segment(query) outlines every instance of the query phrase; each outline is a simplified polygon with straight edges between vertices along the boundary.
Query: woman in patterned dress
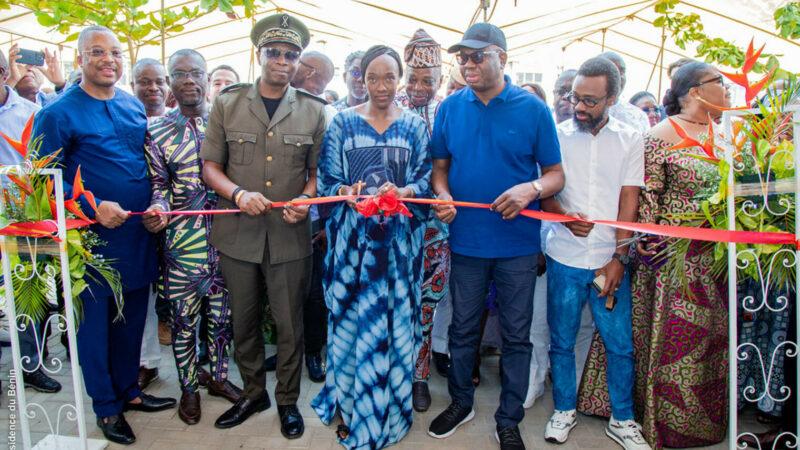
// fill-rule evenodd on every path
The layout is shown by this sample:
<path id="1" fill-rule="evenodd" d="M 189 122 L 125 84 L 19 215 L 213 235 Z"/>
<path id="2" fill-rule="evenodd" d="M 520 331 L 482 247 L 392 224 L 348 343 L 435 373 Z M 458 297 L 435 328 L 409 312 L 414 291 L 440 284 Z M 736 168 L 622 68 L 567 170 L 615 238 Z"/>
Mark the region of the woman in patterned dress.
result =
<path id="1" fill-rule="evenodd" d="M 324 388 L 311 404 L 325 425 L 340 415 L 342 423 L 337 432 L 340 444 L 350 449 L 375 449 L 394 444 L 405 436 L 412 424 L 412 381 L 420 340 L 420 307 L 423 270 L 422 257 L 426 210 L 409 205 L 413 217 L 363 217 L 353 208 L 355 201 L 334 206 L 327 224 L 328 246 L 323 277 L 324 296 L 329 311 L 327 374 Z M 318 167 L 318 191 L 320 196 L 345 195 L 356 193 L 379 194 L 393 191 L 399 197 L 428 196 L 431 166 L 427 151 L 429 139 L 425 122 L 417 115 L 396 106 L 393 101 L 402 70 L 399 55 L 388 47 L 375 45 L 362 59 L 361 67 L 369 93 L 369 102 L 337 114 L 326 133 Z"/>
<path id="2" fill-rule="evenodd" d="M 680 278 L 665 265 L 652 264 L 646 255 L 654 253 L 657 243 L 651 238 L 646 246 L 640 246 L 633 273 L 633 321 L 636 373 L 634 396 L 637 418 L 642 423 L 644 436 L 654 448 L 706 446 L 723 441 L 727 426 L 727 344 L 727 298 L 725 288 L 712 277 L 713 248 L 699 241 L 692 242 L 684 266 L 687 286 L 683 286 Z M 680 225 L 682 221 L 671 215 L 696 212 L 701 209 L 696 194 L 715 190 L 717 177 L 717 167 L 688 155 L 703 154 L 700 148 L 668 150 L 681 140 L 668 121 L 662 121 L 645 135 L 645 188 L 641 193 L 639 217 L 641 222 Z M 722 112 L 709 105 L 730 106 L 730 94 L 719 71 L 706 63 L 694 62 L 682 67 L 673 75 L 671 88 L 664 99 L 667 115 L 697 140 L 707 133 L 709 119 L 718 120 Z M 587 414 L 609 416 L 610 410 L 606 381 L 606 358 L 602 342 L 596 335 L 587 361 L 577 408 Z"/>

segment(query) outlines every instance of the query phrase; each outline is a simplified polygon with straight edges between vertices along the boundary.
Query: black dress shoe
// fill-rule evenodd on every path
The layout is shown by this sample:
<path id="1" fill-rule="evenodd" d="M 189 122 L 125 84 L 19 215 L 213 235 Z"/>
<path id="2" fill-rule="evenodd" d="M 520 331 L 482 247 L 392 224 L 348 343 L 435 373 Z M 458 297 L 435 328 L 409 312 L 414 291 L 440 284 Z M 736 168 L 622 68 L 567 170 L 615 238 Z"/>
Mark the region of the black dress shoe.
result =
<path id="1" fill-rule="evenodd" d="M 432 354 L 434 365 L 438 374 L 443 377 L 447 377 L 450 365 L 450 359 L 448 355 L 444 353 L 432 352 Z"/>
<path id="2" fill-rule="evenodd" d="M 133 444 L 136 440 L 134 433 L 122 414 L 117 415 L 106 418 L 106 422 L 104 422 L 103 418 L 97 418 L 97 424 L 104 436 L 107 440 L 118 444 L 125 445 Z"/>
<path id="3" fill-rule="evenodd" d="M 281 424 L 281 432 L 284 437 L 288 439 L 296 439 L 301 437 L 304 432 L 304 424 L 303 419 L 295 404 L 291 405 L 279 405 L 278 408 Z"/>
<path id="4" fill-rule="evenodd" d="M 150 369 L 145 367 L 140 367 L 137 378 L 137 384 L 139 385 L 139 389 L 143 391 L 153 382 L 159 378 L 158 368 L 154 368 Z"/>
<path id="5" fill-rule="evenodd" d="M 325 381 L 326 372 L 326 368 L 322 361 L 320 353 L 310 355 L 306 355 L 305 358 L 306 364 L 308 371 L 308 375 L 310 380 L 317 383 Z"/>
<path id="6" fill-rule="evenodd" d="M 277 355 L 273 355 L 271 356 L 266 358 L 264 362 L 264 370 L 268 372 L 276 371 L 277 363 Z"/>
<path id="7" fill-rule="evenodd" d="M 137 403 L 133 403 L 129 402 L 125 404 L 124 409 L 126 411 L 131 411 L 156 412 L 172 408 L 177 404 L 176 399 L 165 397 L 157 397 L 142 393 L 140 396 L 141 402 Z"/>
<path id="8" fill-rule="evenodd" d="M 412 384 L 412 402 L 414 410 L 418 412 L 425 412 L 430 408 L 431 400 L 427 382 L 423 381 L 417 381 Z"/>
<path id="9" fill-rule="evenodd" d="M 23 372 L 24 386 L 32 388 L 37 391 L 45 393 L 57 393 L 62 389 L 61 384 L 57 381 L 45 374 L 41 368 L 31 372 Z"/>
<path id="10" fill-rule="evenodd" d="M 219 417 L 214 424 L 216 428 L 224 429 L 233 427 L 239 425 L 249 418 L 253 414 L 267 410 L 271 405 L 268 394 L 264 393 L 263 397 L 253 400 L 245 396 L 243 396 L 228 410 Z"/>

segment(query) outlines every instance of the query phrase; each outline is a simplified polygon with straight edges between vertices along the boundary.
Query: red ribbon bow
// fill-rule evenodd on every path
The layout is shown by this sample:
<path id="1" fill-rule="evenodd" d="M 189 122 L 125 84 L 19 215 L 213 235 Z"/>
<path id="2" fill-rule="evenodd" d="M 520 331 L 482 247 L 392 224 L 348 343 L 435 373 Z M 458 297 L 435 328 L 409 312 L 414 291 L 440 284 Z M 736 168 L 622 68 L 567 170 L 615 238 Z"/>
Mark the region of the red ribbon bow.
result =
<path id="1" fill-rule="evenodd" d="M 364 199 L 356 204 L 356 210 L 365 217 L 369 217 L 375 215 L 382 215 L 386 217 L 393 215 L 400 214 L 408 217 L 412 217 L 411 213 L 403 202 L 401 202 L 393 191 L 378 195 L 368 197 Z"/>

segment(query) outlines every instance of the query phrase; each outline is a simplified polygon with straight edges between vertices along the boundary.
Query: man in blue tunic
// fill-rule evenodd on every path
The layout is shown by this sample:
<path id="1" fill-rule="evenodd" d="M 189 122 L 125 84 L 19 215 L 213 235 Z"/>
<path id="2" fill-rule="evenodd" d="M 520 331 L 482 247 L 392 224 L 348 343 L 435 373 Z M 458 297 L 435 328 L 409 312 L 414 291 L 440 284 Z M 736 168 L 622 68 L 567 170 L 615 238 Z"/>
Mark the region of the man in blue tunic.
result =
<path id="1" fill-rule="evenodd" d="M 122 414 L 123 410 L 157 411 L 173 407 L 176 399 L 152 397 L 141 392 L 137 384 L 140 350 L 147 305 L 149 285 L 157 275 L 155 244 L 142 222 L 159 220 L 153 211 L 142 219 L 130 217 L 130 211 L 143 211 L 150 205 L 151 189 L 144 152 L 144 142 L 147 124 L 143 107 L 134 97 L 114 87 L 122 73 L 122 51 L 119 41 L 106 27 L 91 26 L 83 30 L 78 38 L 79 60 L 83 76 L 81 84 L 70 87 L 57 101 L 41 110 L 35 120 L 33 136 L 42 136 L 41 154 L 50 154 L 59 150 L 58 159 L 64 168 L 64 180 L 72 180 L 79 166 L 87 189 L 95 194 L 98 206 L 96 214 L 82 197 L 82 209 L 99 223 L 91 227 L 107 245 L 100 251 L 120 273 L 123 287 L 124 306 L 119 320 L 113 293 L 108 287 L 87 277 L 90 288 L 82 295 L 84 317 L 77 332 L 79 359 L 88 393 L 92 399 L 98 425 L 109 441 L 128 445 L 136 441 L 133 432 Z M 65 185 L 65 190 L 70 196 L 72 186 Z"/>
<path id="2" fill-rule="evenodd" d="M 452 320 L 449 330 L 449 342 L 452 364 L 447 381 L 452 402 L 430 425 L 429 434 L 437 438 L 448 438 L 460 425 L 474 418 L 473 403 L 474 391 L 471 376 L 480 335 L 480 322 L 489 283 L 493 280 L 497 289 L 503 349 L 501 360 L 503 371 L 500 404 L 495 415 L 497 426 L 495 435 L 503 450 L 525 449 L 518 427 L 524 415 L 523 403 L 527 391 L 532 346 L 529 337 L 537 262 L 540 251 L 540 221 L 520 216 L 522 209 L 538 209 L 539 199 L 551 196 L 563 188 L 564 179 L 556 130 L 550 111 L 542 101 L 513 84 L 503 71 L 507 58 L 505 37 L 500 29 L 488 23 L 478 23 L 468 29 L 462 41 L 448 49 L 449 53 L 457 53 L 457 61 L 468 87 L 445 99 L 436 115 L 431 142 L 433 169 L 431 185 L 440 199 L 492 203 L 492 211 L 469 209 L 456 211 L 452 206 L 434 208 L 440 220 L 450 224 Z"/>

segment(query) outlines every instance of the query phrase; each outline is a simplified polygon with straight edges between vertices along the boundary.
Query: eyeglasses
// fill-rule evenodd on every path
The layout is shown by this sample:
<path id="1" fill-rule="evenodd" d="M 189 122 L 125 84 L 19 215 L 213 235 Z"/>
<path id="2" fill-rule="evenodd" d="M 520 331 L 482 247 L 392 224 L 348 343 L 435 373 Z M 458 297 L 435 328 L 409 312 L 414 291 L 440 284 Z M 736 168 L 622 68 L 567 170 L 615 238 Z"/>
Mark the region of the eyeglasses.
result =
<path id="1" fill-rule="evenodd" d="M 183 71 L 177 70 L 171 73 L 170 75 L 173 79 L 178 80 L 190 78 L 190 77 L 195 80 L 201 80 L 205 78 L 206 72 L 202 70 Z"/>
<path id="2" fill-rule="evenodd" d="M 355 67 L 352 67 L 349 72 L 351 76 L 352 77 L 356 79 L 360 79 L 364 76 L 363 75 L 360 69 Z"/>
<path id="3" fill-rule="evenodd" d="M 283 51 L 279 49 L 271 47 L 262 47 L 260 51 L 262 55 L 263 55 L 269 59 L 279 59 L 283 55 L 286 61 L 290 62 L 294 62 L 298 60 L 300 56 L 300 52 L 293 50 L 287 50 Z"/>
<path id="4" fill-rule="evenodd" d="M 724 87 L 725 89 L 729 88 L 729 85 L 724 82 L 724 77 L 721 75 L 719 76 L 709 80 L 699 82 L 694 86 L 699 87 L 706 84 L 713 83 L 717 83 Z"/>
<path id="5" fill-rule="evenodd" d="M 566 98 L 573 106 L 577 106 L 581 101 L 585 105 L 590 108 L 594 107 L 602 101 L 608 97 L 606 96 L 597 99 L 590 97 L 581 97 L 577 96 L 574 92 L 570 92 Z"/>
<path id="6" fill-rule="evenodd" d="M 499 54 L 504 52 L 495 50 L 484 51 L 486 50 L 478 50 L 478 51 L 468 54 L 462 52 L 457 55 L 457 60 L 460 65 L 466 65 L 469 60 L 476 64 L 481 64 L 484 60 L 487 54 L 492 53 Z"/>
<path id="7" fill-rule="evenodd" d="M 650 114 L 648 113 L 660 114 L 661 110 L 659 107 L 644 107 L 640 109 L 645 113 Z"/>
<path id="8" fill-rule="evenodd" d="M 570 88 L 568 87 L 564 87 L 553 91 L 554 95 L 558 97 L 566 97 L 570 92 Z"/>
<path id="9" fill-rule="evenodd" d="M 102 49 L 97 48 L 81 52 L 86 55 L 93 59 L 99 59 L 104 58 L 110 54 L 113 58 L 119 60 L 123 59 L 123 52 L 116 49 L 109 51 Z"/>

